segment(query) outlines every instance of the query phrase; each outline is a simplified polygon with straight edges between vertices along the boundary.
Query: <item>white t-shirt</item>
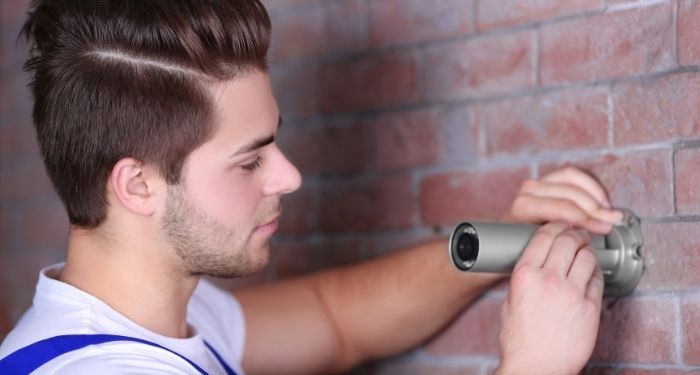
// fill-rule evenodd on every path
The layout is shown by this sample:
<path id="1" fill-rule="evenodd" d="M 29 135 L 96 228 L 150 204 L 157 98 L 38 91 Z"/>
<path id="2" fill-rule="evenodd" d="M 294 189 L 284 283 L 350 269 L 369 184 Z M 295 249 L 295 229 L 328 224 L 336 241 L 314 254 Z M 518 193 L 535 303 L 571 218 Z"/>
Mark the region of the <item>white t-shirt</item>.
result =
<path id="1" fill-rule="evenodd" d="M 63 265 L 57 264 L 41 271 L 32 306 L 0 345 L 0 359 L 17 350 L 40 340 L 58 335 L 77 334 L 110 334 L 128 336 L 153 342 L 180 354 L 211 374 L 226 374 L 216 357 L 204 345 L 204 339 L 220 354 L 229 366 L 239 374 L 243 374 L 241 367 L 245 335 L 245 323 L 241 306 L 232 295 L 217 288 L 205 280 L 200 281 L 188 304 L 187 319 L 192 337 L 179 339 L 163 336 L 144 328 L 117 312 L 97 298 L 77 288 L 57 280 Z M 52 374 L 56 373 L 75 374 L 199 374 L 194 368 L 180 357 L 163 349 L 140 343 L 116 341 L 91 346 L 61 355 L 36 370 L 33 374 Z"/>

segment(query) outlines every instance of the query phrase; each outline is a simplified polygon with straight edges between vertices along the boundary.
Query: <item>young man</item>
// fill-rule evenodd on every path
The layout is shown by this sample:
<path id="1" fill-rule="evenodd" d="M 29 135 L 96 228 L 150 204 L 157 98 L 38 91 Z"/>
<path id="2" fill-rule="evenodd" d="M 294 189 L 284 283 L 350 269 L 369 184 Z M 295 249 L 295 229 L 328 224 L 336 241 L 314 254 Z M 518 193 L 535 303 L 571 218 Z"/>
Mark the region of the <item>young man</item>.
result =
<path id="1" fill-rule="evenodd" d="M 201 275 L 240 277 L 259 272 L 267 264 L 270 237 L 277 227 L 282 196 L 299 188 L 301 177 L 273 142 L 281 120 L 265 68 L 271 21 L 258 0 L 155 0 L 149 1 L 39 0 L 34 3 L 23 31 L 33 46 L 27 68 L 33 75 L 34 121 L 47 170 L 72 222 L 66 262 L 42 270 L 33 305 L 0 347 L 0 372 L 135 374 L 244 373 L 301 374 L 339 372 L 367 360 L 394 354 L 420 344 L 499 278 L 492 275 L 468 275 L 455 271 L 445 255 L 446 240 L 426 243 L 385 258 L 275 284 L 239 290 L 234 297 L 199 279 Z M 535 236 L 517 266 L 503 310 L 501 374 L 578 374 L 592 352 L 597 332 L 603 282 L 586 234 L 573 226 L 604 234 L 623 214 L 612 209 L 603 189 L 590 176 L 570 167 L 524 184 L 504 220 L 547 223 Z"/>

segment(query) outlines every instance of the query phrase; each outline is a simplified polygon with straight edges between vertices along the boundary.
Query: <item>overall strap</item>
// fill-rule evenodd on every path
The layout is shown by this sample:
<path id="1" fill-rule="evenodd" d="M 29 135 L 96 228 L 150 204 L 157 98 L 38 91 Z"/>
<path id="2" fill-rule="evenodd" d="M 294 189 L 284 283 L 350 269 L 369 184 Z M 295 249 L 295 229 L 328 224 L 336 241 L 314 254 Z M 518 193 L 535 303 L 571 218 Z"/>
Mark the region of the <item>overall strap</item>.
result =
<path id="1" fill-rule="evenodd" d="M 140 343 L 148 345 L 162 349 L 176 355 L 184 360 L 197 370 L 200 374 L 209 375 L 203 369 L 185 357 L 167 348 L 155 343 L 145 340 L 126 336 L 102 334 L 85 334 L 81 335 L 64 335 L 48 338 L 29 345 L 18 350 L 0 360 L 0 374 L 29 374 L 51 360 L 66 353 L 92 345 L 116 341 L 128 341 Z M 205 342 L 206 346 L 210 349 L 225 369 L 228 375 L 235 375 L 235 373 L 223 360 L 219 355 L 209 344 Z"/>

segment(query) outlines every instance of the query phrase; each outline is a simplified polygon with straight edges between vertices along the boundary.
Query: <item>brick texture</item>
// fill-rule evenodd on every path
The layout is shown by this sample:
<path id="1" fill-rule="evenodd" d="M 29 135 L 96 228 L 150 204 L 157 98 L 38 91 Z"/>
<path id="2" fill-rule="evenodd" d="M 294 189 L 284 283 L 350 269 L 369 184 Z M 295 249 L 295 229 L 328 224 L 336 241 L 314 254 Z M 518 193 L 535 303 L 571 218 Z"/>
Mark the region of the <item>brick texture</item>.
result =
<path id="1" fill-rule="evenodd" d="M 499 351 L 498 345 L 500 326 L 500 310 L 503 300 L 499 298 L 483 298 L 474 304 L 448 327 L 444 334 L 432 340 L 425 345 L 425 351 L 435 356 L 466 355 L 470 354 L 481 355 L 498 355 Z"/>
<path id="2" fill-rule="evenodd" d="M 641 144 L 684 139 L 695 139 L 700 138 L 700 113 L 695 96 L 700 90 L 700 76 L 693 74 L 679 74 L 659 78 L 617 85 L 613 88 L 614 118 L 614 144 L 619 145 Z"/>
<path id="3" fill-rule="evenodd" d="M 603 361 L 630 361 L 640 363 L 653 363 L 664 362 L 674 358 L 675 354 L 676 331 L 675 326 L 677 319 L 673 302 L 662 298 L 639 297 L 610 301 L 604 306 L 601 318 L 601 324 L 597 344 L 594 350 L 593 359 Z"/>
<path id="4" fill-rule="evenodd" d="M 689 0 L 681 0 L 678 4 L 678 49 L 679 61 L 681 65 L 690 65 L 700 63 L 700 43 L 698 43 L 697 36 L 700 31 L 700 5 L 697 1 Z"/>
<path id="5" fill-rule="evenodd" d="M 324 231 L 337 232 L 369 231 L 381 229 L 397 229 L 406 228 L 412 225 L 417 203 L 413 192 L 411 176 L 406 175 L 395 175 L 376 180 L 356 182 L 331 182 L 324 185 L 321 191 L 319 213 L 319 225 Z"/>
<path id="6" fill-rule="evenodd" d="M 697 334 L 700 332 L 700 298 L 696 295 L 684 298 L 682 305 L 682 320 L 684 336 L 683 345 L 684 349 L 683 356 L 685 362 L 694 365 L 700 365 L 700 335 Z"/>
<path id="7" fill-rule="evenodd" d="M 587 148 L 602 148 L 607 145 L 608 131 L 608 107 L 606 89 L 592 89 L 555 92 L 539 96 L 526 97 L 488 103 L 478 107 L 477 119 L 486 136 L 486 152 L 490 155 L 498 155 L 508 153 L 532 153 L 555 150 L 565 150 Z"/>
<path id="8" fill-rule="evenodd" d="M 700 214 L 700 180 L 700 176 L 697 172 L 700 165 L 700 150 L 696 149 L 689 149 L 685 150 L 680 150 L 675 156 L 675 170 L 676 176 L 675 185 L 676 193 L 675 191 L 677 209 L 680 214 L 695 215 Z"/>
<path id="9" fill-rule="evenodd" d="M 472 0 L 435 0 L 428 2 L 421 0 L 373 0 L 371 4 L 371 41 L 373 46 L 383 46 L 401 43 L 419 42 L 438 39 L 456 35 L 465 34 L 473 30 L 473 11 Z"/>
<path id="10" fill-rule="evenodd" d="M 674 25 L 672 4 L 666 3 L 661 5 L 612 13 L 543 26 L 541 30 L 541 79 L 544 84 L 587 81 L 653 72 L 674 67 L 675 59 L 673 48 Z"/>
<path id="11" fill-rule="evenodd" d="M 643 224 L 643 229 L 645 244 L 642 250 L 645 258 L 645 274 L 639 287 L 644 290 L 663 290 L 667 291 L 692 290 L 700 287 L 700 275 L 694 271 L 700 268 L 700 240 L 697 235 L 700 230 L 700 223 L 665 223 Z"/>
<path id="12" fill-rule="evenodd" d="M 271 13 L 273 32 L 269 56 L 271 80 L 284 122 L 276 142 L 302 173 L 306 184 L 297 192 L 284 198 L 280 230 L 273 239 L 270 266 L 252 278 L 215 282 L 228 289 L 276 281 L 395 252 L 429 238 L 444 237 L 458 221 L 497 219 L 507 210 L 522 181 L 569 164 L 589 170 L 607 189 L 615 206 L 628 207 L 643 218 L 646 271 L 635 295 L 604 302 L 601 328 L 593 359 L 582 375 L 674 375 L 700 373 L 700 257 L 700 182 L 697 171 L 700 160 L 700 0 L 262 0 Z M 65 257 L 67 219 L 44 171 L 31 123 L 31 105 L 26 74 L 20 71 L 27 47 L 15 42 L 29 1 L 0 0 L 0 340 L 30 304 L 38 270 Z M 351 374 L 492 374 L 498 363 L 499 304 L 509 289 L 502 283 L 415 350 L 358 367 Z"/>
<path id="13" fill-rule="evenodd" d="M 519 188 L 520 183 L 530 176 L 529 169 L 525 168 L 502 170 L 483 172 L 455 172 L 435 175 L 424 178 L 421 182 L 420 191 L 421 214 L 422 222 L 427 225 L 437 225 L 452 224 L 460 221 L 482 219 L 497 219 L 506 212 Z"/>
<path id="14" fill-rule="evenodd" d="M 642 151 L 619 155 L 610 155 L 579 161 L 574 164 L 589 172 L 600 181 L 607 191 L 614 205 L 618 207 L 625 207 L 633 209 L 638 216 L 645 217 L 665 216 L 673 214 L 672 158 L 672 152 L 665 150 L 655 150 L 651 151 Z M 541 166 L 539 175 L 543 176 L 555 169 L 571 163 L 563 164 L 549 164 Z"/>
<path id="15" fill-rule="evenodd" d="M 373 132 L 375 165 L 381 169 L 390 169 L 434 164 L 439 159 L 441 147 L 438 128 L 438 120 L 434 111 L 416 111 L 412 112 L 387 115 L 377 118 L 371 125 Z"/>
<path id="16" fill-rule="evenodd" d="M 534 63 L 534 31 L 524 31 L 517 33 L 473 39 L 462 42 L 443 44 L 427 48 L 424 67 L 425 97 L 429 99 L 443 99 L 493 95 L 535 86 L 536 77 Z"/>
<path id="17" fill-rule="evenodd" d="M 356 124 L 329 124 L 319 127 L 283 127 L 280 132 L 280 144 L 282 149 L 291 161 L 306 175 L 314 175 L 331 173 L 338 174 L 362 171 L 367 167 L 370 159 L 369 150 L 368 127 L 361 123 Z"/>
<path id="18" fill-rule="evenodd" d="M 418 97 L 417 74 L 417 63 L 415 54 L 410 52 L 397 52 L 357 60 L 345 61 L 324 65 L 321 74 L 321 108 L 324 113 L 340 113 L 372 109 L 414 102 Z"/>
<path id="19" fill-rule="evenodd" d="M 605 5 L 603 0 L 551 0 L 539 1 L 529 0 L 525 1 L 519 0 L 478 0 L 478 16 L 477 27 L 481 30 L 488 30 L 496 28 L 501 28 L 558 17 L 580 13 L 601 10 Z"/>

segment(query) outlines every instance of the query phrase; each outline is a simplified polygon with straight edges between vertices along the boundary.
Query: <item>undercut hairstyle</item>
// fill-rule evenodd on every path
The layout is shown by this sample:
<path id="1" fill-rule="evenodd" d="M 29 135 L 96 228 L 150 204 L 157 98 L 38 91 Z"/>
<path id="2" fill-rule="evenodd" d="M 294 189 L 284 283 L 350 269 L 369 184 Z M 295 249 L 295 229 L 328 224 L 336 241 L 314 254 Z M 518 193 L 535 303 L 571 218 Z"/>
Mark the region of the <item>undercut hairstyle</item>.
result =
<path id="1" fill-rule="evenodd" d="M 179 183 L 182 167 L 187 156 L 213 135 L 217 117 L 213 86 L 237 78 L 253 70 L 267 71 L 266 55 L 269 47 L 271 25 L 269 15 L 259 0 L 34 0 L 20 35 L 27 40 L 30 50 L 24 69 L 31 74 L 30 86 L 34 98 L 33 119 L 42 156 L 49 176 L 66 209 L 72 225 L 90 228 L 98 227 L 105 220 L 107 209 L 106 190 L 109 177 L 115 164 L 122 158 L 131 157 L 154 167 L 170 185 Z"/>

